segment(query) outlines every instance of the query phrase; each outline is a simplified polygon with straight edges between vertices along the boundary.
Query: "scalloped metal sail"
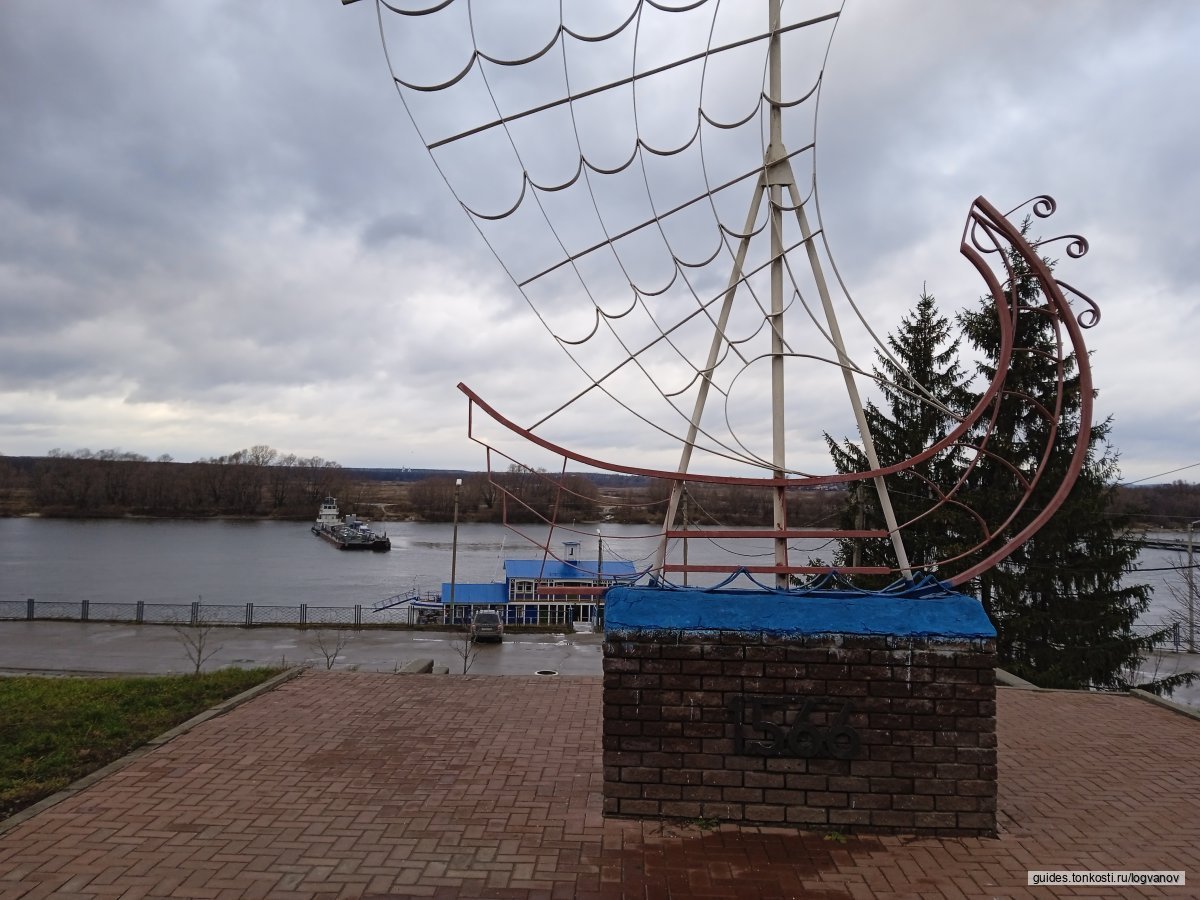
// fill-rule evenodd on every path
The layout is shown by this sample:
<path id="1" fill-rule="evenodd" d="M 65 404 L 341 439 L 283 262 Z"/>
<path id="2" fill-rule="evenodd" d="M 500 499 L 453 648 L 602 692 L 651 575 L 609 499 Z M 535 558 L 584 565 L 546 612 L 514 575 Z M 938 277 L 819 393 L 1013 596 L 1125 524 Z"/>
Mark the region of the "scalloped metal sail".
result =
<path id="1" fill-rule="evenodd" d="M 797 550 L 797 542 L 852 540 L 890 547 L 888 564 L 842 566 L 836 586 L 850 590 L 854 576 L 895 579 L 894 595 L 919 596 L 930 589 L 923 575 L 935 571 L 947 586 L 961 585 L 1004 558 L 1048 520 L 1068 494 L 1087 451 L 1079 441 L 1052 494 L 1033 515 L 1028 499 L 1047 475 L 1067 389 L 1077 390 L 1082 406 L 1073 432 L 1089 434 L 1092 388 L 1082 329 L 1099 317 L 1093 304 L 1077 319 L 1060 283 L 1016 225 L 982 197 L 970 206 L 960 248 L 993 301 L 1000 346 L 971 410 L 951 410 L 908 371 L 889 383 L 946 419 L 938 438 L 906 459 L 882 465 L 864 411 L 863 391 L 877 389 L 884 377 L 869 364 L 872 352 L 896 362 L 872 318 L 846 290 L 829 250 L 816 181 L 817 105 L 841 4 L 761 2 L 492 2 L 380 3 L 378 7 L 385 50 L 399 95 L 450 190 L 550 336 L 571 361 L 570 375 L 547 382 L 531 368 L 518 419 L 467 386 L 470 437 L 482 444 L 505 507 L 538 524 L 533 539 L 551 557 L 555 531 L 573 531 L 514 487 L 517 480 L 537 480 L 561 499 L 570 499 L 570 467 L 660 478 L 658 549 L 638 570 L 660 581 L 739 574 L 776 589 L 827 590 L 828 566 Z M 1015 404 L 1043 424 L 1025 462 L 1001 464 L 1009 483 L 1007 509 L 986 512 L 971 491 L 971 473 L 983 459 L 1000 460 L 994 435 Z M 849 530 L 795 519 L 801 492 L 860 486 L 873 493 L 882 522 Z M 691 494 L 725 486 L 769 496 L 760 527 L 694 527 L 681 511 Z M 905 532 L 943 512 L 955 515 L 967 537 L 943 557 L 909 559 Z M 681 548 L 698 539 L 769 543 L 765 558 L 730 552 L 727 563 L 689 563 Z M 822 435 L 845 429 L 862 449 L 863 472 L 832 474 Z M 1005 386 L 1011 370 L 1032 364 L 1050 372 L 1054 396 L 1035 400 Z M 891 493 L 915 485 L 927 504 L 898 516 Z M 1033 348 L 1018 339 L 1031 319 L 1053 336 Z M 1053 200 L 1039 196 L 1030 211 L 1042 218 L 1054 212 Z M 1087 243 L 1073 236 L 1068 255 L 1081 256 Z M 1018 282 L 1037 284 L 1036 300 L 1016 289 Z"/>

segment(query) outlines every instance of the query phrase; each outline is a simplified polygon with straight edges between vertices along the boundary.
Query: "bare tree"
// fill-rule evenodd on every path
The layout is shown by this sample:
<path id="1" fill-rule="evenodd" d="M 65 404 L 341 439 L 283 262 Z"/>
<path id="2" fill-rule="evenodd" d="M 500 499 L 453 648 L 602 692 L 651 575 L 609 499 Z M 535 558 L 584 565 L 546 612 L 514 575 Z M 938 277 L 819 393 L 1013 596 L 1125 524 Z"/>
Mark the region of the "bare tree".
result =
<path id="1" fill-rule="evenodd" d="M 1190 654 L 1172 652 L 1161 649 L 1152 649 L 1147 651 L 1147 655 L 1139 657 L 1126 663 L 1122 668 L 1121 674 L 1127 688 L 1137 688 L 1159 696 L 1170 697 L 1176 688 L 1189 686 L 1200 679 L 1200 673 L 1192 670 L 1190 662 Z"/>
<path id="2" fill-rule="evenodd" d="M 1200 627 L 1196 627 L 1196 622 L 1200 615 L 1200 576 L 1189 567 L 1187 554 L 1180 550 L 1173 558 L 1175 571 L 1166 578 L 1164 584 L 1167 594 L 1167 601 L 1162 625 L 1171 631 L 1162 638 L 1172 644 L 1175 650 L 1189 649 L 1194 642 L 1200 642 Z M 1196 634 L 1191 633 L 1194 627 Z"/>
<path id="3" fill-rule="evenodd" d="M 465 483 L 476 496 L 476 505 L 482 505 L 489 510 L 493 509 L 499 496 L 499 490 L 486 473 L 468 477 Z"/>
<path id="4" fill-rule="evenodd" d="M 474 662 L 478 652 L 478 646 L 473 640 L 469 630 L 465 629 L 454 633 L 451 639 L 451 646 L 455 653 L 462 663 L 462 674 L 467 674 Z"/>
<path id="5" fill-rule="evenodd" d="M 415 513 L 423 519 L 435 521 L 449 521 L 454 507 L 455 486 L 454 479 L 447 476 L 434 476 L 411 484 L 408 489 L 408 499 Z"/>
<path id="6" fill-rule="evenodd" d="M 324 658 L 326 670 L 331 670 L 335 664 L 343 649 L 351 642 L 352 636 L 351 630 L 346 628 L 338 628 L 331 633 L 323 629 L 319 629 L 313 635 L 308 647 Z"/>
<path id="7" fill-rule="evenodd" d="M 272 506 L 276 509 L 287 506 L 290 501 L 295 490 L 297 478 L 297 457 L 293 452 L 278 457 L 268 469 L 268 482 Z"/>
<path id="8" fill-rule="evenodd" d="M 206 621 L 203 617 L 198 615 L 195 620 L 186 625 L 176 625 L 172 626 L 192 665 L 194 675 L 199 675 L 205 662 L 221 649 L 221 646 L 211 647 L 211 641 L 214 624 Z"/>

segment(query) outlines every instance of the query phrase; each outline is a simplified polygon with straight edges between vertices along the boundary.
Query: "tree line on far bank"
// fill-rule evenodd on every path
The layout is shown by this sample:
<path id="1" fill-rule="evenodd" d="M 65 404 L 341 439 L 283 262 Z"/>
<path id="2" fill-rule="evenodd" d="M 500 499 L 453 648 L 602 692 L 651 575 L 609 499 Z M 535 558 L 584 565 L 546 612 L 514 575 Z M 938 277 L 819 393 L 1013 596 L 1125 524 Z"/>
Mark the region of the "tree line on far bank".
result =
<path id="1" fill-rule="evenodd" d="M 1177 480 L 1168 484 L 1119 486 L 1113 494 L 1111 512 L 1124 518 L 1141 527 L 1166 530 L 1186 528 L 1187 522 L 1200 518 L 1200 484 Z"/>
<path id="2" fill-rule="evenodd" d="M 377 519 L 447 522 L 453 518 L 455 482 L 461 476 L 459 511 L 460 521 L 526 523 L 554 517 L 560 522 L 605 520 L 633 524 L 661 524 L 671 482 L 640 478 L 571 473 L 562 476 L 514 466 L 508 472 L 431 474 L 401 483 L 393 470 L 348 469 L 333 461 L 281 452 L 268 446 L 258 445 L 225 455 L 186 463 L 119 450 L 53 450 L 45 457 L 0 457 L 0 515 L 36 514 L 54 517 L 117 517 L 131 515 L 173 517 L 241 516 L 295 519 L 311 519 L 324 496 L 338 497 L 342 510 Z M 1112 491 L 1109 512 L 1141 528 L 1172 528 L 1200 517 L 1200 485 L 1177 481 L 1170 484 L 1118 487 Z M 691 484 L 679 517 L 695 527 L 754 525 L 770 520 L 771 492 L 726 485 Z M 790 492 L 788 521 L 794 528 L 834 525 L 851 499 L 843 489 Z"/>
<path id="3" fill-rule="evenodd" d="M 446 472 L 406 481 L 397 480 L 397 470 L 345 469 L 338 462 L 286 453 L 262 444 L 225 455 L 184 463 L 166 456 L 153 460 L 141 454 L 120 450 L 53 450 L 45 457 L 0 457 L 0 515 L 36 514 L 51 517 L 193 517 L 236 516 L 290 519 L 314 518 L 323 497 L 337 497 L 342 511 L 373 519 L 449 522 L 454 518 L 457 493 L 459 521 L 526 523 L 552 520 L 560 523 L 606 521 L 633 524 L 662 524 L 671 482 L 637 477 L 571 473 L 557 474 L 513 464 L 505 471 L 486 473 Z M 733 486 L 690 484 L 681 514 L 694 526 L 731 526 L 759 524 L 771 515 L 771 492 Z M 843 490 L 802 492 L 789 497 L 789 521 L 797 526 L 831 524 L 847 501 Z"/>
<path id="4" fill-rule="evenodd" d="M 224 515 L 289 518 L 314 516 L 322 497 L 343 491 L 349 482 L 340 464 L 317 457 L 299 457 L 261 444 L 226 455 L 182 464 L 164 456 L 154 460 L 133 452 L 114 450 L 53 450 L 44 458 L 0 458 L 0 513 L 69 517 L 114 517 L 132 515 L 171 517 L 198 517 Z"/>

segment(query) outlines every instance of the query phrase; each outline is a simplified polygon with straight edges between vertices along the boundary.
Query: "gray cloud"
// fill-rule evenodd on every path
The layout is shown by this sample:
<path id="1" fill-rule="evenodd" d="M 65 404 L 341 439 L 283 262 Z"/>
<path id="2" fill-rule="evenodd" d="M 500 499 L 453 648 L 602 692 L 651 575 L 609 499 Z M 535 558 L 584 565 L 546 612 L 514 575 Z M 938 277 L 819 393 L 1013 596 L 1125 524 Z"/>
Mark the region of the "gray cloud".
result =
<path id="1" fill-rule="evenodd" d="M 461 379 L 527 424 L 576 391 L 583 380 L 535 318 L 446 188 L 409 122 L 389 80 L 369 4 L 64 5 L 15 0 L 0 9 L 0 366 L 0 452 L 41 454 L 52 447 L 113 446 L 188 459 L 262 442 L 355 465 L 480 466 L 483 455 L 465 439 L 465 404 L 453 386 Z M 1100 302 L 1106 318 L 1091 334 L 1102 413 L 1113 414 L 1127 478 L 1193 463 L 1197 392 L 1193 351 L 1200 259 L 1191 218 L 1200 190 L 1193 159 L 1200 123 L 1192 116 L 1200 11 L 1182 0 L 1137 7 L 1122 3 L 851 1 L 838 29 L 822 96 L 818 159 L 822 210 L 839 269 L 881 333 L 893 327 L 926 283 L 949 310 L 973 302 L 982 286 L 955 252 L 967 206 L 981 192 L 1005 208 L 1045 190 L 1061 201 L 1045 232 L 1080 231 L 1092 240 L 1092 254 L 1059 270 Z M 588 452 L 618 449 L 668 467 L 677 451 L 623 413 L 596 414 L 563 421 L 560 436 Z M 796 395 L 806 423 L 848 428 L 840 394 L 811 388 Z M 628 135 L 599 103 L 582 136 L 610 164 Z M 652 162 L 658 204 L 689 193 L 690 177 Z M 536 148 L 531 173 L 557 178 L 556 142 L 522 131 Z M 533 231 L 483 230 L 534 265 Z M 516 73 L 504 96 L 533 96 L 548 74 Z M 485 201 L 511 190 L 480 170 L 472 188 Z M 492 49 L 528 51 L 529 35 L 501 31 Z M 573 78 L 608 77 L 608 63 L 589 57 Z M 711 293 L 724 277 L 717 263 L 694 279 Z M 810 429 L 789 439 L 799 453 L 819 454 Z M 406 63 L 439 62 L 433 44 L 416 48 Z M 655 140 L 674 134 L 674 118 L 651 118 Z M 627 302 L 617 286 L 599 298 L 607 310 Z M 618 21 L 589 4 L 589 26 Z M 854 355 L 869 364 L 871 351 L 858 335 Z M 662 403 L 641 398 L 638 407 L 662 416 Z M 447 123 L 465 119 L 461 108 L 440 110 Z M 623 192 L 601 200 L 621 210 Z M 739 105 L 714 94 L 723 112 Z M 720 169 L 714 138 L 708 160 Z"/>

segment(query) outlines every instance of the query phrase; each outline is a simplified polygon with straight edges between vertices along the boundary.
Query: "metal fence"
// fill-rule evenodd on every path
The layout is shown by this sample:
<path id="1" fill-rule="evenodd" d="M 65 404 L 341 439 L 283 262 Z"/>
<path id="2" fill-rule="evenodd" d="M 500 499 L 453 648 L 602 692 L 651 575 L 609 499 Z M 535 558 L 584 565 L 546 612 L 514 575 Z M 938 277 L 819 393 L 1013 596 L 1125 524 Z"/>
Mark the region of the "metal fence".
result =
<path id="1" fill-rule="evenodd" d="M 1183 652 L 1196 648 L 1200 648 L 1200 627 L 1197 627 L 1191 643 L 1188 638 L 1188 623 L 1179 621 L 1151 625 L 1136 625 L 1132 626 L 1133 631 L 1140 636 L 1146 637 L 1157 636 L 1152 647 L 1156 650 Z"/>
<path id="2" fill-rule="evenodd" d="M 332 626 L 356 628 L 360 627 L 413 625 L 420 623 L 423 610 L 405 605 L 375 610 L 359 605 L 348 607 L 315 606 L 306 604 L 284 605 L 260 605 L 252 603 L 224 605 L 204 604 L 200 602 L 176 603 L 64 601 L 0 600 L 0 620 L 35 620 L 192 625 L 203 624 L 238 626 Z M 1142 636 L 1158 635 L 1153 649 L 1180 652 L 1189 650 L 1187 622 L 1133 625 L 1134 632 Z M 509 624 L 560 624 L 569 620 L 564 617 L 552 619 L 547 615 L 525 619 L 525 608 L 521 607 L 519 619 L 511 609 L 508 618 Z M 456 609 L 456 620 L 469 621 L 470 606 L 460 604 Z M 1196 646 L 1200 646 L 1200 627 L 1196 635 Z"/>
<path id="3" fill-rule="evenodd" d="M 78 601 L 41 601 L 29 600 L 0 600 L 0 620 L 45 620 L 150 624 L 257 626 L 263 625 L 360 627 L 410 625 L 416 621 L 415 610 L 401 607 L 374 611 L 361 605 L 350 607 L 333 607 L 302 604 L 282 606 L 246 604 L 222 605 L 191 603 L 106 602 Z"/>

